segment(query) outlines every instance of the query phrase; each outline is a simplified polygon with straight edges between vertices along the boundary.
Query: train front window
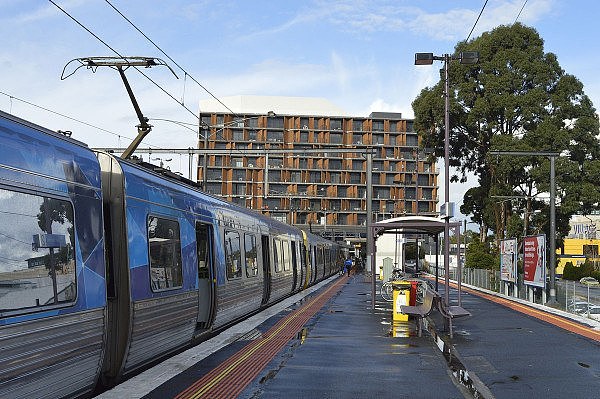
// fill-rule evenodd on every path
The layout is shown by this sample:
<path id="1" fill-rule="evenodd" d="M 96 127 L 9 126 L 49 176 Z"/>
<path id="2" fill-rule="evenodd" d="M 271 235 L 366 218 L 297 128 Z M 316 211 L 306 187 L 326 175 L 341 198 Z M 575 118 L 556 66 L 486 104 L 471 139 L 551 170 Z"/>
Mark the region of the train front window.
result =
<path id="1" fill-rule="evenodd" d="M 181 240 L 180 239 L 179 222 L 172 220 L 151 216 L 148 219 L 148 237 L 150 268 L 150 275 L 151 287 L 153 291 L 157 291 L 181 287 L 182 281 Z"/>
<path id="2" fill-rule="evenodd" d="M 74 301 L 77 295 L 73 206 L 68 201 L 47 197 L 0 189 L 0 312 L 35 308 Z"/>

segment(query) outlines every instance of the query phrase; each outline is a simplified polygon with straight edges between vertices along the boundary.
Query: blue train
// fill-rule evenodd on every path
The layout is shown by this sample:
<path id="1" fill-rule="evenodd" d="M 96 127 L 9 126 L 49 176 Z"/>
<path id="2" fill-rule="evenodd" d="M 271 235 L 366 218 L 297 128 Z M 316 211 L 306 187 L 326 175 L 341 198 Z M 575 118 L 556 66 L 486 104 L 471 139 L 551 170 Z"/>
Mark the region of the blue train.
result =
<path id="1" fill-rule="evenodd" d="M 85 144 L 0 111 L 0 398 L 53 398 L 85 396 L 101 386 L 113 385 L 151 363 L 196 342 L 250 314 L 337 272 L 343 249 L 333 242 L 200 192 L 190 184 L 156 173 L 139 161 L 127 161 L 108 153 L 92 151 Z"/>

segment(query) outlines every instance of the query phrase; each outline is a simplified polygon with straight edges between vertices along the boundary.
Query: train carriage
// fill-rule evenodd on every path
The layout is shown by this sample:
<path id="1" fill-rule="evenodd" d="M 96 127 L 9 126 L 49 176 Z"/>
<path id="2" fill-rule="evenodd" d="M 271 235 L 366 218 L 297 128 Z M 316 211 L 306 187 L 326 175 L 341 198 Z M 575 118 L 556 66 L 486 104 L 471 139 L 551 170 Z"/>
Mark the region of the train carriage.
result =
<path id="1" fill-rule="evenodd" d="M 106 318 L 105 268 L 100 173 L 98 162 L 92 151 L 83 144 L 9 115 L 0 112 L 0 348 L 0 397 L 38 397 L 42 392 L 45 397 L 59 397 L 88 392 L 95 386 L 104 353 Z"/>

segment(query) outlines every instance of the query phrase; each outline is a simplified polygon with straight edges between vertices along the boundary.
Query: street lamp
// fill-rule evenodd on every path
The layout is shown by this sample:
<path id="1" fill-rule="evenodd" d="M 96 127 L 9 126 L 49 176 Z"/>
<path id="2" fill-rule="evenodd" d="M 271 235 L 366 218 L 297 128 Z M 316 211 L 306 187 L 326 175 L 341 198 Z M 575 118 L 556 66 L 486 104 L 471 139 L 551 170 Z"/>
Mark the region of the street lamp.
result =
<path id="1" fill-rule="evenodd" d="M 444 89 L 445 111 L 444 126 L 445 124 L 444 145 L 445 179 L 445 201 L 444 206 L 445 212 L 444 217 L 445 221 L 444 232 L 444 264 L 445 270 L 448 270 L 449 264 L 449 219 L 454 216 L 451 207 L 449 196 L 449 186 L 450 182 L 449 173 L 449 132 L 450 128 L 449 113 L 449 63 L 453 60 L 459 60 L 460 63 L 470 65 L 477 63 L 479 59 L 479 52 L 470 52 L 461 52 L 458 56 L 449 54 L 445 54 L 442 56 L 436 56 L 431 53 L 415 53 L 415 65 L 432 65 L 434 60 L 444 62 L 444 75 L 445 85 Z M 449 292 L 448 281 L 446 281 L 446 303 L 449 303 Z M 448 275 L 445 279 L 448 280 Z"/>

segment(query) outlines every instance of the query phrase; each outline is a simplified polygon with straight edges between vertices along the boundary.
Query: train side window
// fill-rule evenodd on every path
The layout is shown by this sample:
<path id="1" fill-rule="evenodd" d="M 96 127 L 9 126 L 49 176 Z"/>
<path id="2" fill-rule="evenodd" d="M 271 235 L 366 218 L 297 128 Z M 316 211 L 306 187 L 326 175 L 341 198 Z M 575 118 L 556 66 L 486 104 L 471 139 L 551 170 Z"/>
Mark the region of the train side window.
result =
<path id="1" fill-rule="evenodd" d="M 150 277 L 152 290 L 157 291 L 182 287 L 183 282 L 182 273 L 181 246 L 179 224 L 177 221 L 153 216 L 148 216 L 148 237 L 150 268 Z"/>
<path id="2" fill-rule="evenodd" d="M 291 262 L 290 245 L 289 241 L 285 240 L 287 241 L 282 241 L 282 246 L 283 248 L 282 255 L 283 271 L 287 271 L 291 270 Z"/>
<path id="3" fill-rule="evenodd" d="M 244 234 L 245 248 L 245 257 L 246 277 L 253 277 L 258 275 L 257 247 L 257 243 L 256 236 L 249 234 Z"/>
<path id="4" fill-rule="evenodd" d="M 210 233 L 211 233 L 209 225 L 198 222 L 196 222 L 196 239 L 198 262 L 198 277 L 201 279 L 210 279 L 210 272 L 209 268 L 211 264 L 210 253 Z"/>
<path id="5" fill-rule="evenodd" d="M 282 248 L 282 244 L 281 240 L 277 239 L 273 239 L 273 250 L 274 268 L 275 272 L 281 272 L 282 270 L 282 262 L 281 258 Z"/>
<path id="6" fill-rule="evenodd" d="M 242 278 L 241 250 L 240 243 L 240 236 L 238 232 L 234 231 L 225 231 L 225 256 L 227 276 L 228 279 Z"/>
<path id="7" fill-rule="evenodd" d="M 306 268 L 307 249 L 304 243 L 301 243 L 300 246 L 300 262 L 301 266 L 303 269 Z"/>
<path id="8" fill-rule="evenodd" d="M 77 295 L 74 226 L 74 214 L 72 205 L 69 201 L 53 198 L 0 189 L 0 312 L 31 309 L 75 301 Z"/>

